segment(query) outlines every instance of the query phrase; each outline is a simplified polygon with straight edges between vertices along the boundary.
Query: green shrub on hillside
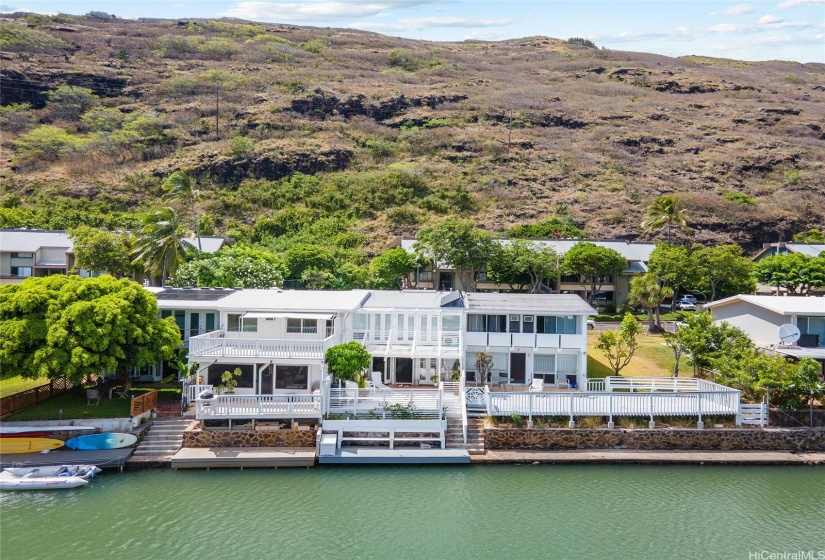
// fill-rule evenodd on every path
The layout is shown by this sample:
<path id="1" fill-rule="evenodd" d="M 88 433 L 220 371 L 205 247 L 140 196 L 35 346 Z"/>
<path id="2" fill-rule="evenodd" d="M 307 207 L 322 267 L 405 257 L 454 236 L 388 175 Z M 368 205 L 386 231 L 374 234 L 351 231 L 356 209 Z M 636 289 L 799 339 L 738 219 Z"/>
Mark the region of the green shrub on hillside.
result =
<path id="1" fill-rule="evenodd" d="M 245 156 L 252 152 L 254 145 L 254 140 L 245 136 L 238 135 L 229 140 L 229 148 L 231 156 L 240 157 Z"/>
<path id="2" fill-rule="evenodd" d="M 753 198 L 742 192 L 731 191 L 723 194 L 724 198 L 730 201 L 735 202 L 746 205 L 751 205 L 755 204 L 755 200 Z"/>
<path id="3" fill-rule="evenodd" d="M 47 109 L 54 117 L 59 119 L 76 120 L 83 114 L 99 104 L 99 98 L 88 88 L 75 86 L 63 85 L 48 93 L 48 100 Z"/>
<path id="4" fill-rule="evenodd" d="M 578 37 L 570 37 L 566 42 L 570 44 L 582 46 L 588 48 L 597 48 L 595 44 L 590 40 Z"/>
<path id="5" fill-rule="evenodd" d="M 21 103 L 17 104 L 12 104 L 5 106 L 0 106 L 0 129 L 5 131 L 17 133 L 23 132 L 32 126 L 35 121 L 31 105 L 27 103 Z"/>
<path id="6" fill-rule="evenodd" d="M 118 109 L 114 108 L 96 107 L 83 114 L 80 119 L 86 129 L 92 132 L 110 132 L 119 129 L 126 119 L 126 115 Z"/>
<path id="7" fill-rule="evenodd" d="M 409 72 L 413 72 L 418 69 L 419 64 L 414 54 L 410 49 L 398 48 L 390 51 L 389 56 L 389 66 L 401 68 Z"/>
<path id="8" fill-rule="evenodd" d="M 220 37 L 216 37 L 208 40 L 199 46 L 198 51 L 203 54 L 208 58 L 214 60 L 220 60 L 229 58 L 240 51 L 239 45 L 234 41 L 230 39 Z"/>
<path id="9" fill-rule="evenodd" d="M 14 23 L 2 23 L 0 26 L 0 51 L 29 52 L 42 52 L 57 49 L 66 48 L 68 45 L 60 39 L 40 30 L 28 28 Z"/>
<path id="10" fill-rule="evenodd" d="M 31 161 L 56 159 L 61 155 L 79 150 L 83 143 L 83 140 L 68 133 L 65 129 L 50 125 L 42 125 L 21 136 L 15 141 L 18 154 Z"/>

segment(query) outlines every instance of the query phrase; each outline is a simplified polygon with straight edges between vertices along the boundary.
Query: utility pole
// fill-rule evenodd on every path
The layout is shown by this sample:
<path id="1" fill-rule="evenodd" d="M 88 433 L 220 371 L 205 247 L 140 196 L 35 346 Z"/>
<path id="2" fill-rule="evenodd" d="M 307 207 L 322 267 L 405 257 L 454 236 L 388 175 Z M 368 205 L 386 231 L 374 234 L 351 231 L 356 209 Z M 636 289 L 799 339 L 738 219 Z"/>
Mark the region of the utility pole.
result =
<path id="1" fill-rule="evenodd" d="M 220 140 L 219 129 L 219 81 L 216 80 L 216 140 Z"/>

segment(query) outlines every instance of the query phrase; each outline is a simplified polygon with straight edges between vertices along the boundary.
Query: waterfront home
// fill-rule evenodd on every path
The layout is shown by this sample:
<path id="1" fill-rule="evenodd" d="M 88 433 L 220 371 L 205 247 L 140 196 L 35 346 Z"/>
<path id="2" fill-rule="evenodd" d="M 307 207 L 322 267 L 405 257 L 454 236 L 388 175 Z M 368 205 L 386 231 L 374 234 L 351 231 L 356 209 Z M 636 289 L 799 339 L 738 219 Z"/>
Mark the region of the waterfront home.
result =
<path id="1" fill-rule="evenodd" d="M 538 246 L 552 247 L 561 259 L 568 250 L 578 243 L 587 242 L 615 250 L 626 259 L 627 265 L 618 276 L 604 279 L 601 291 L 594 302 L 598 307 L 610 304 L 620 305 L 626 303 L 629 291 L 629 282 L 634 275 L 647 273 L 647 263 L 656 244 L 651 243 L 634 243 L 618 240 L 558 239 L 527 239 Z M 463 290 L 472 289 L 472 286 L 464 286 L 461 279 L 463 271 L 458 271 L 442 263 L 436 263 L 435 267 L 431 264 L 410 274 L 406 280 L 406 284 L 416 289 Z M 577 277 L 561 275 L 553 280 L 553 286 L 543 286 L 546 292 L 566 293 L 584 296 L 586 289 Z M 478 272 L 476 292 L 487 292 L 510 291 L 510 286 L 497 284 L 488 279 L 485 272 Z M 404 237 L 399 240 L 399 245 L 409 252 L 414 252 L 415 238 Z M 509 243 L 508 239 L 496 239 L 500 244 Z"/>
<path id="2" fill-rule="evenodd" d="M 759 346 L 795 359 L 806 357 L 814 358 L 822 363 L 825 371 L 825 297 L 796 297 L 753 295 L 738 295 L 707 304 L 706 307 L 717 321 L 725 321 L 732 325 L 741 329 Z M 781 325 L 792 325 L 798 329 L 798 337 L 794 329 L 785 329 L 780 333 Z"/>

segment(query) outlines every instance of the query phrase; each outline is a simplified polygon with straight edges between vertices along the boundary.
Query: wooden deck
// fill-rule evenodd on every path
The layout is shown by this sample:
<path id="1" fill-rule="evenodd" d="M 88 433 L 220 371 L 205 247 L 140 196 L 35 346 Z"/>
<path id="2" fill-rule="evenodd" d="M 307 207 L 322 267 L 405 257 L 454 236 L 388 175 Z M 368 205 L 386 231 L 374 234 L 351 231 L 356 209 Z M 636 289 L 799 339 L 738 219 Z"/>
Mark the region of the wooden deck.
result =
<path id="1" fill-rule="evenodd" d="M 14 466 L 23 466 L 28 467 L 67 464 L 91 464 L 103 469 L 110 468 L 122 468 L 134 451 L 134 447 L 125 449 L 103 450 L 58 450 L 45 454 L 40 453 L 12 454 L 0 456 L 0 468 L 8 468 Z"/>
<path id="2" fill-rule="evenodd" d="M 171 466 L 175 469 L 192 469 L 262 467 L 306 467 L 315 465 L 315 448 L 269 448 L 265 447 L 255 448 L 219 448 L 181 448 L 171 459 Z"/>

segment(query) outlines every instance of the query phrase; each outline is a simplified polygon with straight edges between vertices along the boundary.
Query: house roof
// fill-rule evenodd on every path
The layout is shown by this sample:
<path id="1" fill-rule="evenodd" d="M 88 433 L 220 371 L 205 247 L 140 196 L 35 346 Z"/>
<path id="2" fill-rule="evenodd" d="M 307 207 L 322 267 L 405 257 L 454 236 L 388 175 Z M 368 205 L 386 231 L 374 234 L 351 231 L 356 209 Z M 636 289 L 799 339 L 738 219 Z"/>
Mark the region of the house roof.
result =
<path id="1" fill-rule="evenodd" d="M 784 316 L 800 315 L 807 316 L 825 316 L 825 297 L 797 297 L 750 295 L 738 295 L 706 304 L 705 307 L 712 309 L 735 303 L 743 302 L 763 308 Z"/>
<path id="2" fill-rule="evenodd" d="M 538 313 L 597 315 L 597 311 L 578 295 L 570 294 L 520 294 L 498 293 L 468 293 L 463 296 L 466 309 L 473 311 L 499 311 L 503 312 L 520 311 Z"/>
<path id="3" fill-rule="evenodd" d="M 228 243 L 227 238 L 218 236 L 201 236 L 200 240 L 203 253 L 212 253 L 216 252 Z M 196 249 L 198 248 L 198 241 L 197 237 L 188 237 L 181 240 L 190 245 Z"/>
<path id="4" fill-rule="evenodd" d="M 65 248 L 67 252 L 71 252 L 73 248 L 73 243 L 66 231 L 48 230 L 2 229 L 0 232 L 0 251 L 5 252 L 34 252 L 44 247 L 57 248 Z"/>
<path id="5" fill-rule="evenodd" d="M 334 291 L 308 291 L 272 289 L 268 290 L 254 289 L 236 291 L 219 301 L 221 309 L 229 309 L 245 311 L 263 311 L 348 312 L 352 311 L 360 307 L 370 294 L 368 290 Z"/>
<path id="6" fill-rule="evenodd" d="M 378 290 L 371 290 L 369 298 L 363 305 L 363 309 L 399 309 L 438 308 L 460 298 L 460 292 L 445 292 L 418 290 L 400 291 Z"/>
<path id="7" fill-rule="evenodd" d="M 789 251 L 796 253 L 801 253 L 811 257 L 817 257 L 820 253 L 825 252 L 825 244 L 821 243 L 817 244 L 811 243 L 788 243 L 785 245 Z"/>
<path id="8" fill-rule="evenodd" d="M 584 242 L 592 243 L 596 245 L 613 249 L 619 253 L 627 260 L 632 262 L 634 261 L 647 262 L 652 252 L 656 245 L 652 243 L 633 243 L 621 240 L 566 239 L 525 239 L 536 244 L 553 247 L 558 254 L 564 254 L 577 243 Z M 413 246 L 417 239 L 404 237 L 399 240 L 400 246 L 409 252 L 413 252 Z M 511 241 L 508 239 L 495 239 L 500 243 L 505 244 Z M 628 273 L 636 271 L 628 269 Z"/>

